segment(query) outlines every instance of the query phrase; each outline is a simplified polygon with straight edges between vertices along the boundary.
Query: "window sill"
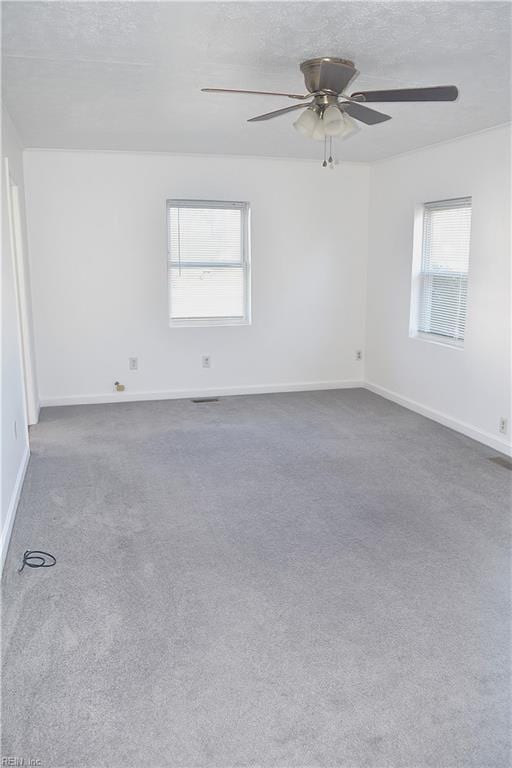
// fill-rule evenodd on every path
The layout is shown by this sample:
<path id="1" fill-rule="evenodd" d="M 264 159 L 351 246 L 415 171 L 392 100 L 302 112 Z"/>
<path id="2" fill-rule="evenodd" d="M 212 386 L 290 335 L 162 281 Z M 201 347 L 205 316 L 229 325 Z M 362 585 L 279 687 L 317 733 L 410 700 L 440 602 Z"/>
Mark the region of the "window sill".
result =
<path id="1" fill-rule="evenodd" d="M 415 340 L 426 342 L 434 345 L 462 351 L 464 350 L 464 341 L 448 340 L 434 334 L 423 333 L 419 332 L 414 332 L 409 334 L 409 338 Z"/>
<path id="2" fill-rule="evenodd" d="M 251 325 L 251 320 L 247 318 L 193 318 L 185 319 L 169 319 L 169 328 L 213 327 L 232 326 L 247 326 Z"/>

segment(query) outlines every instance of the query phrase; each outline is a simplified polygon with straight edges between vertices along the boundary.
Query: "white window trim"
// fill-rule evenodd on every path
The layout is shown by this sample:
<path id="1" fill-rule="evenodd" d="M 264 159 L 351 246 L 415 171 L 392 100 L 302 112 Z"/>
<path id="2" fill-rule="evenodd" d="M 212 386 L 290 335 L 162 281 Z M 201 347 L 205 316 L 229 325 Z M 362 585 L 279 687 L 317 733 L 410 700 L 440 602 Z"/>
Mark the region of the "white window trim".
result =
<path id="1" fill-rule="evenodd" d="M 420 308 L 421 294 L 421 280 L 423 260 L 424 234 L 424 222 L 425 210 L 427 206 L 448 204 L 460 200 L 472 200 L 472 195 L 461 195 L 456 197 L 433 201 L 416 205 L 414 211 L 413 246 L 413 254 L 409 327 L 409 339 L 425 342 L 435 345 L 460 351 L 464 350 L 466 339 L 457 339 L 442 335 L 418 330 L 418 315 Z M 468 284 L 469 282 L 469 271 L 468 273 Z"/>
<path id="2" fill-rule="evenodd" d="M 245 312 L 243 317 L 231 317 L 227 316 L 217 317 L 172 318 L 171 297 L 168 287 L 168 305 L 169 327 L 198 327 L 243 326 L 250 325 L 252 321 L 251 312 L 251 254 L 250 233 L 251 229 L 250 222 L 251 212 L 249 202 L 241 201 L 208 200 L 192 199 L 173 199 L 166 200 L 167 273 L 172 265 L 177 263 L 171 260 L 169 237 L 169 208 L 176 207 L 226 209 L 238 208 L 241 212 L 241 238 L 242 266 L 244 278 L 244 304 Z M 219 262 L 213 263 L 195 263 L 194 266 L 204 266 L 214 269 L 224 265 Z"/>
<path id="3" fill-rule="evenodd" d="M 449 337 L 445 337 L 439 334 L 428 333 L 414 330 L 410 334 L 410 339 L 417 341 L 421 341 L 440 346 L 458 350 L 464 350 L 464 341 L 453 339 L 451 341 Z"/>

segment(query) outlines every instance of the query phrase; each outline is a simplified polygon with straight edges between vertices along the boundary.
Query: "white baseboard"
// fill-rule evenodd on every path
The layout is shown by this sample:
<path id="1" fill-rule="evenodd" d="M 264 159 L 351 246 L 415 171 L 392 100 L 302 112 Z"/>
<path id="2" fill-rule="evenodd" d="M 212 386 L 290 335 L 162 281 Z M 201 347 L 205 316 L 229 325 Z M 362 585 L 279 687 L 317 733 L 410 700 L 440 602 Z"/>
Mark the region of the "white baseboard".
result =
<path id="1" fill-rule="evenodd" d="M 0 542 L 0 576 L 3 569 L 11 536 L 17 509 L 30 456 L 30 450 L 28 444 L 19 467 L 19 468 L 8 509 L 4 526 L 1 533 Z"/>
<path id="2" fill-rule="evenodd" d="M 507 455 L 512 456 L 512 446 L 507 440 L 493 435 L 405 397 L 374 383 L 357 380 L 341 380 L 339 381 L 317 381 L 292 383 L 249 385 L 226 387 L 140 392 L 103 393 L 91 395 L 79 395 L 59 397 L 41 397 L 40 407 L 75 405 L 98 404 L 175 399 L 187 399 L 199 397 L 217 397 L 239 395 L 264 394 L 286 392 L 323 390 L 353 388 L 365 388 L 408 409 L 418 413 Z"/>
<path id="3" fill-rule="evenodd" d="M 370 391 L 424 416 L 471 438 L 509 456 L 512 456 L 512 445 L 505 439 L 500 438 L 477 428 L 464 422 L 460 421 L 440 412 L 422 405 L 417 402 L 398 394 L 379 385 L 374 384 L 370 382 L 366 382 L 362 385 Z"/>
<path id="4" fill-rule="evenodd" d="M 194 389 L 172 390 L 151 392 L 131 392 L 133 391 L 103 393 L 91 395 L 77 395 L 58 397 L 41 397 L 41 407 L 124 402 L 145 401 L 175 399 L 187 399 L 201 397 L 214 397 L 261 394 L 353 388 L 364 387 L 364 382 L 357 380 L 341 380 L 339 381 L 318 381 L 291 383 L 251 385 L 244 385 L 229 387 L 217 387 Z"/>

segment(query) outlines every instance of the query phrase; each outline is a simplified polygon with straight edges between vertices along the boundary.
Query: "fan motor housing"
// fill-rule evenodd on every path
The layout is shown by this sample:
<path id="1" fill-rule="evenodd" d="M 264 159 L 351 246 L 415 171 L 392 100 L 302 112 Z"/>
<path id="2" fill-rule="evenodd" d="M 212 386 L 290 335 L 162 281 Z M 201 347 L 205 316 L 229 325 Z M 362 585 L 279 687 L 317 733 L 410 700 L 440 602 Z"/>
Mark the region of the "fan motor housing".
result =
<path id="1" fill-rule="evenodd" d="M 307 60 L 301 63 L 300 68 L 304 76 L 305 84 L 308 91 L 312 93 L 323 90 L 321 79 L 321 64 L 324 62 L 331 62 L 337 64 L 341 64 L 355 69 L 354 64 L 352 61 L 336 57 L 323 57 Z"/>

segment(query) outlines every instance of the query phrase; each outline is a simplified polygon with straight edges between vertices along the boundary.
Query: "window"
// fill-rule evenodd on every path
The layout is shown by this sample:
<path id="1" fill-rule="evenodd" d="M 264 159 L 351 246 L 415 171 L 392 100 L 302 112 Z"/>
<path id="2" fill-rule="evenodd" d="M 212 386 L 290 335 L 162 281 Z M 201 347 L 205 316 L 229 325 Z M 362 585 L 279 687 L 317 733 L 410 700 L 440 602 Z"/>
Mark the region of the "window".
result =
<path id="1" fill-rule="evenodd" d="M 417 223 L 420 230 L 421 243 L 417 260 L 418 266 L 413 287 L 412 334 L 458 346 L 463 344 L 465 333 L 471 218 L 471 197 L 451 200 L 427 203 L 422 208 L 422 215 Z"/>
<path id="2" fill-rule="evenodd" d="M 249 228 L 249 204 L 242 202 L 169 200 L 167 204 L 168 228 L 168 280 L 170 315 L 170 325 L 227 325 L 244 324 L 250 321 Z"/>

